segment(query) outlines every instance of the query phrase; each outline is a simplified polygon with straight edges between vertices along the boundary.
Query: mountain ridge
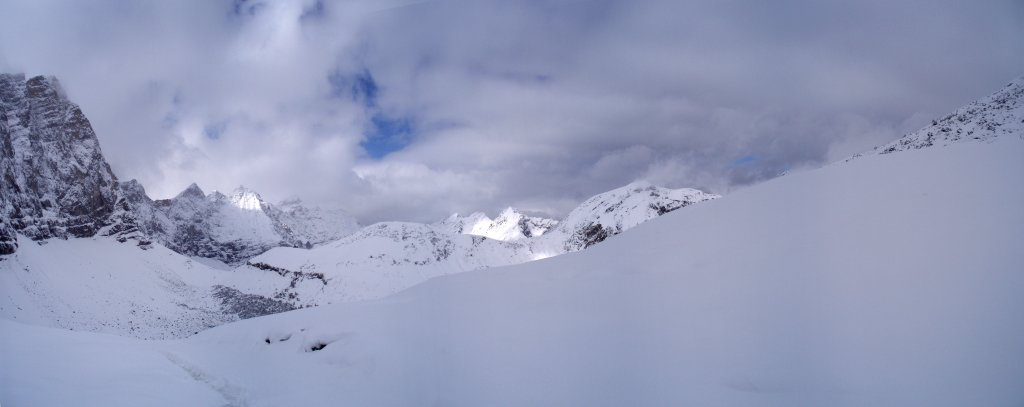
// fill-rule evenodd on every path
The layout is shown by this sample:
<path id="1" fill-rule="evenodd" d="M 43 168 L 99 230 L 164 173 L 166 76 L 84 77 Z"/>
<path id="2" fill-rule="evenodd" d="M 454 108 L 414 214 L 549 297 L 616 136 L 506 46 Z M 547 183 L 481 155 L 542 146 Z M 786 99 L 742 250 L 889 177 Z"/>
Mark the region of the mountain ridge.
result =
<path id="1" fill-rule="evenodd" d="M 314 246 L 294 242 L 281 245 L 282 235 L 276 233 L 281 224 L 291 228 L 290 236 L 300 236 L 302 228 L 274 213 L 301 213 L 299 219 L 316 219 L 301 202 L 284 202 L 279 207 L 265 202 L 257 193 L 243 187 L 227 195 L 217 191 L 206 193 L 194 183 L 173 198 L 153 201 L 139 182 L 131 180 L 117 183 L 111 215 L 104 220 L 95 238 L 53 242 L 1 260 L 2 277 L 13 279 L 2 287 L 9 296 L 0 296 L 0 307 L 11 317 L 34 313 L 42 322 L 75 329 L 99 329 L 127 335 L 141 335 L 139 322 L 121 317 L 116 321 L 103 319 L 113 309 L 99 308 L 86 325 L 70 325 L 68 315 L 53 312 L 56 307 L 71 312 L 84 304 L 60 291 L 47 292 L 48 276 L 61 274 L 55 267 L 78 267 L 61 259 L 79 255 L 90 277 L 111 279 L 106 270 L 130 265 L 130 279 L 141 278 L 146 286 L 168 291 L 162 300 L 191 304 L 190 298 L 201 298 L 203 308 L 154 307 L 134 294 L 105 291 L 85 284 L 69 292 L 94 292 L 100 297 L 126 295 L 132 303 L 154 311 L 146 316 L 182 322 L 172 329 L 161 330 L 159 321 L 146 320 L 147 337 L 180 337 L 217 323 L 295 308 L 384 297 L 438 276 L 523 263 L 586 249 L 649 220 L 718 196 L 691 189 L 666 189 L 639 182 L 593 196 L 538 236 L 516 236 L 505 241 L 467 233 L 467 221 L 454 228 L 454 222 L 429 224 L 401 222 L 377 223 Z M 994 109 L 975 109 L 974 115 L 991 111 L 1001 124 L 993 128 L 1009 129 L 1024 118 L 1024 111 L 1011 107 L 1012 98 L 982 98 L 1002 101 Z M 124 243 L 135 242 L 141 250 L 125 245 L 112 251 L 124 258 L 106 258 L 105 252 L 92 256 L 93 247 L 100 251 L 115 240 Z M 496 222 L 480 213 L 464 217 L 449 217 L 491 225 Z M 497 218 L 522 220 L 518 211 L 508 208 Z M 983 143 L 962 143 L 976 139 L 960 137 L 955 144 L 987 144 L 1005 136 L 998 134 Z M 17 246 L 19 232 L 2 222 L 9 235 Z M 19 310 L 28 301 L 36 302 L 40 308 L 31 312 Z M 708 230 L 674 231 L 674 233 L 702 235 Z M 788 202 L 767 202 L 782 211 Z M 501 224 L 514 230 L 521 224 L 509 221 Z M 252 242 L 279 245 L 266 250 Z M 226 265 L 206 259 L 223 259 Z M 218 301 L 209 302 L 211 291 Z"/>
<path id="2" fill-rule="evenodd" d="M 896 140 L 863 153 L 859 153 L 842 161 L 848 161 L 865 155 L 886 154 L 935 146 L 947 146 L 951 144 L 963 142 L 989 142 L 1001 136 L 1013 136 L 1024 137 L 1024 75 L 1009 81 L 1002 89 L 956 109 L 944 117 L 932 120 L 931 123 Z"/>
<path id="3" fill-rule="evenodd" d="M 17 250 L 19 233 L 37 241 L 54 238 L 113 236 L 120 242 L 134 241 L 143 250 L 157 242 L 183 255 L 209 258 L 237 266 L 275 247 L 309 248 L 340 239 L 359 230 L 359 223 L 344 211 L 305 206 L 299 199 L 276 205 L 266 202 L 257 192 L 242 186 L 226 195 L 216 191 L 206 193 L 194 182 L 172 198 L 153 200 L 136 179 L 120 183 L 103 156 L 95 133 L 79 107 L 68 100 L 56 78 L 39 76 L 28 79 L 18 74 L 3 74 L 0 79 L 0 173 L 4 180 L 0 204 L 0 254 L 10 254 Z M 501 241 L 538 239 L 561 224 L 556 220 L 529 216 L 509 206 L 493 220 L 479 212 L 464 218 L 456 215 L 430 226 L 450 233 L 480 236 Z M 576 228 L 589 227 L 593 230 L 563 230 L 562 237 L 579 241 L 549 243 L 548 253 L 569 252 L 587 247 L 634 225 L 600 226 L 601 216 L 595 212 L 587 215 L 595 218 Z M 644 211 L 642 221 L 655 216 L 640 204 L 627 209 Z M 646 206 L 667 205 L 655 215 L 666 213 L 675 204 L 660 201 Z"/>

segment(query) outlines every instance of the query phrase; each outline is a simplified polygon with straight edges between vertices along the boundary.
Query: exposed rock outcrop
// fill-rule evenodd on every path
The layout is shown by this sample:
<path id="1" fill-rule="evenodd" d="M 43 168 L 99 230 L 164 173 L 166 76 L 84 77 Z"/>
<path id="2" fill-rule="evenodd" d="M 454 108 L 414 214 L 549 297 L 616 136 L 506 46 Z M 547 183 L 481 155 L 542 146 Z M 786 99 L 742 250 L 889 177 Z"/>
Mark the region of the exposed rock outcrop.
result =
<path id="1" fill-rule="evenodd" d="M 117 198 L 118 182 L 103 156 L 96 136 L 88 120 L 77 105 L 67 99 L 58 81 L 52 77 L 37 76 L 26 80 L 24 75 L 0 74 L 0 180 L 0 216 L 3 224 L 0 228 L 0 253 L 12 253 L 16 248 L 15 232 L 35 240 L 92 236 L 109 223 L 109 217 L 114 211 Z"/>

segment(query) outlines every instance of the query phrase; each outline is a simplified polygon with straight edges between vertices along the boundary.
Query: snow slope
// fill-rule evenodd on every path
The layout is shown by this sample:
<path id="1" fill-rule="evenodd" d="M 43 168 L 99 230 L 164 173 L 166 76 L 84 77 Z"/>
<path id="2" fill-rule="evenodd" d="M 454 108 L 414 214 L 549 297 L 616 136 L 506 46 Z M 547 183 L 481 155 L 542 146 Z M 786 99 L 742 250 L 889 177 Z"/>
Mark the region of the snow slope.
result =
<path id="1" fill-rule="evenodd" d="M 64 240 L 56 239 L 38 243 L 21 237 L 19 251 L 0 260 L 0 318 L 37 325 L 83 331 L 106 333 L 145 339 L 184 338 L 211 327 L 251 316 L 293 309 L 292 304 L 271 297 L 291 289 L 292 279 L 269 271 L 254 269 L 236 270 L 226 267 L 211 267 L 206 259 L 191 259 L 154 243 L 143 251 L 134 245 L 125 245 L 110 237 L 98 237 Z"/>
<path id="2" fill-rule="evenodd" d="M 381 298 L 438 276 L 461 272 L 523 263 L 581 250 L 644 222 L 674 210 L 717 197 L 694 189 L 668 189 L 641 183 L 636 183 L 591 197 L 560 222 L 526 216 L 512 208 L 505 209 L 494 221 L 479 212 L 464 218 L 456 215 L 433 225 L 401 222 L 383 222 L 372 225 L 342 239 L 307 250 L 278 246 L 248 261 L 249 269 L 272 270 L 296 278 L 297 286 L 282 292 L 255 292 L 263 296 L 286 299 L 296 306 L 311 306 L 339 302 Z M 321 284 L 309 284 L 310 276 L 322 277 Z"/>
<path id="3" fill-rule="evenodd" d="M 567 240 L 568 233 L 506 241 L 455 233 L 442 226 L 395 222 L 378 223 L 339 240 L 310 249 L 279 247 L 235 267 L 215 261 L 243 258 L 301 233 L 319 233 L 323 236 L 338 231 L 343 222 L 317 228 L 302 225 L 317 217 L 338 220 L 348 215 L 308 209 L 296 203 L 280 209 L 263 201 L 256 193 L 240 187 L 229 196 L 215 192 L 206 194 L 194 184 L 173 199 L 153 202 L 136 181 L 121 183 L 113 225 L 94 238 L 45 241 L 43 247 L 22 238 L 24 249 L 0 261 L 0 316 L 45 326 L 123 335 L 146 339 L 183 338 L 210 327 L 232 321 L 302 307 L 381 298 L 437 276 L 526 262 L 567 252 Z M 649 209 L 665 203 L 648 195 L 663 190 L 668 197 L 677 191 L 647 187 L 617 189 L 589 200 L 603 205 L 585 205 L 570 215 L 571 225 L 630 218 L 629 226 L 660 213 Z M 548 241 L 554 249 L 540 252 L 533 247 Z M 197 256 L 191 260 L 168 249 Z M 505 211 L 509 219 L 519 212 Z M 623 231 L 621 223 L 613 232 Z M 139 244 L 119 244 L 130 240 Z"/>
<path id="4" fill-rule="evenodd" d="M 1024 142 L 1013 136 L 986 143 L 969 143 L 873 156 L 773 180 L 693 208 L 668 214 L 585 251 L 520 265 L 440 277 L 386 299 L 305 309 L 227 324 L 182 341 L 141 341 L 0 322 L 0 399 L 4 405 L 456 405 L 653 405 L 1008 406 L 1024 404 L 1024 325 L 1018 311 L 1024 308 L 1024 212 L 1019 204 L 1024 198 Z"/>
<path id="5" fill-rule="evenodd" d="M 993 94 L 962 107 L 943 118 L 934 120 L 928 125 L 893 142 L 875 149 L 868 153 L 887 154 L 900 151 L 936 146 L 944 146 L 959 142 L 974 141 L 988 142 L 1000 137 L 1024 137 L 1024 76 L 1012 81 L 1002 89 Z"/>
<path id="6" fill-rule="evenodd" d="M 290 300 L 297 305 L 320 305 L 339 302 L 381 298 L 437 276 L 497 266 L 521 263 L 535 259 L 528 247 L 516 242 L 506 242 L 482 237 L 451 233 L 444 229 L 424 224 L 400 222 L 382 222 L 367 227 L 347 237 L 309 250 L 280 247 L 249 260 L 247 269 L 273 269 L 293 275 L 297 272 L 305 276 L 323 276 L 316 284 L 308 284 L 309 278 L 298 278 L 297 287 L 288 290 Z"/>

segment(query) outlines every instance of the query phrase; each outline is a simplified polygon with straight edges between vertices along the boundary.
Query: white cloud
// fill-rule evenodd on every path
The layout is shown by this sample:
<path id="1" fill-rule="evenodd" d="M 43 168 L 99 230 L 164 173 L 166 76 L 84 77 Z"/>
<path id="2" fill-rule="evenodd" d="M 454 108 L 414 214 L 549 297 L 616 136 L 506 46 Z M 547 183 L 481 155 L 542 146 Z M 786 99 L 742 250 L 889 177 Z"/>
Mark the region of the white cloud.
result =
<path id="1" fill-rule="evenodd" d="M 367 221 L 389 219 L 434 220 L 452 211 L 497 210 L 509 204 L 557 217 L 585 197 L 639 178 L 675 187 L 692 186 L 724 191 L 769 177 L 787 168 L 815 165 L 879 144 L 1000 86 L 1024 66 L 1024 5 L 1008 0 L 980 3 L 914 0 L 896 3 L 879 0 L 839 4 L 800 0 L 747 4 L 704 0 L 576 1 L 209 1 L 159 2 L 16 0 L 0 4 L 0 69 L 57 75 L 93 122 L 109 160 L 120 178 L 139 178 L 154 197 L 171 196 L 194 180 L 207 189 L 228 189 L 242 182 L 274 200 L 294 195 L 345 207 Z M 415 127 L 413 143 L 379 161 L 370 159 L 359 145 L 373 113 L 408 119 Z M 373 112 L 329 83 L 329 75 L 352 75 L 369 71 L 378 89 Z"/>

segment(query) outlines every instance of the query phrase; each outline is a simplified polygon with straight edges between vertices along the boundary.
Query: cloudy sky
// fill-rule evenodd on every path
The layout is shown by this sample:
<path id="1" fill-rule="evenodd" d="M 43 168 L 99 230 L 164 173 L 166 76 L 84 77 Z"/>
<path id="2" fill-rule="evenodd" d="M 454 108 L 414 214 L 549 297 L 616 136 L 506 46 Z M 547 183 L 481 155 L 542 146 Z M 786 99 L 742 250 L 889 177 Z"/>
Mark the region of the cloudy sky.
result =
<path id="1" fill-rule="evenodd" d="M 344 207 L 365 222 L 384 220 L 436 220 L 451 212 L 495 211 L 509 204 L 538 215 L 561 216 L 586 197 L 639 179 L 674 188 L 687 186 L 725 193 L 789 170 L 811 167 L 881 144 L 998 88 L 1024 72 L 1024 2 L 1017 0 L 702 1 L 676 0 L 276 1 L 249 0 L 123 1 L 0 0 L 0 71 L 56 75 L 92 121 L 109 161 L 121 179 L 139 178 L 154 198 L 171 197 L 194 181 L 206 190 L 229 190 L 243 183 L 273 201 L 295 196 L 326 205 Z"/>

